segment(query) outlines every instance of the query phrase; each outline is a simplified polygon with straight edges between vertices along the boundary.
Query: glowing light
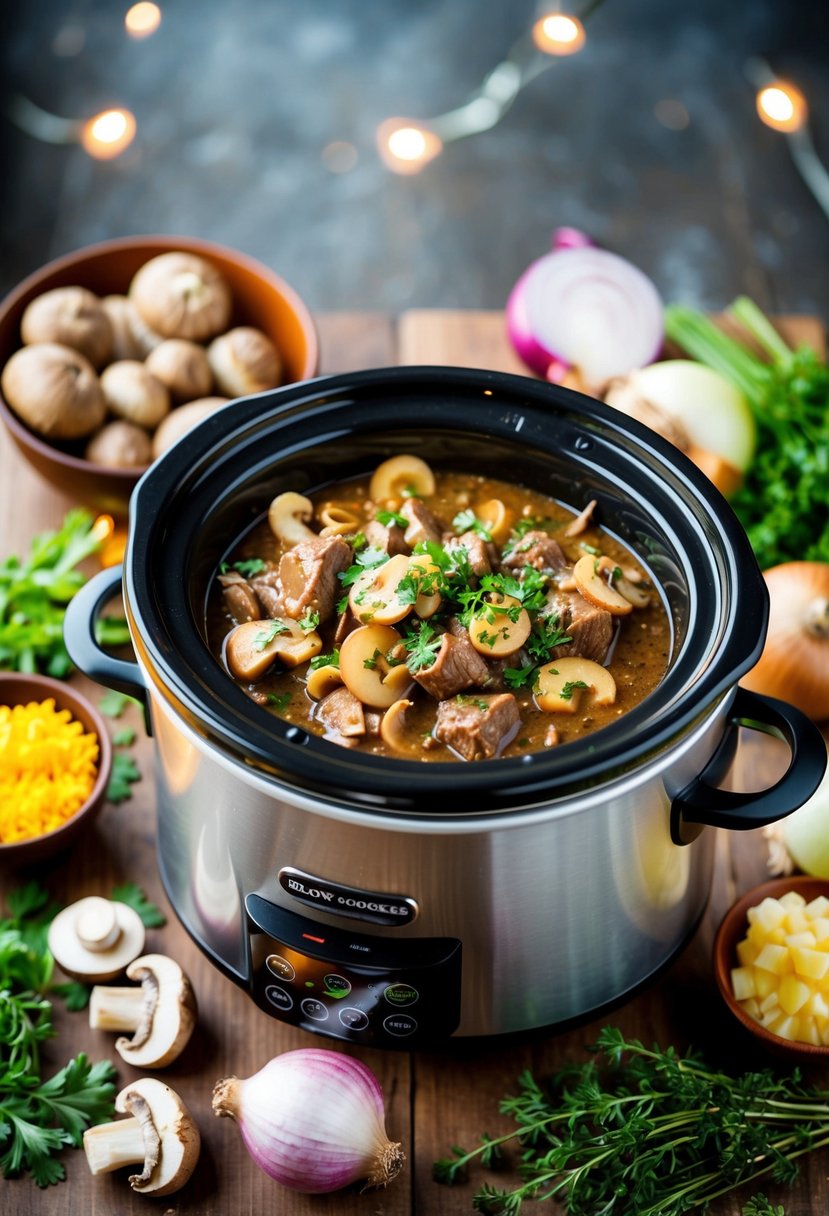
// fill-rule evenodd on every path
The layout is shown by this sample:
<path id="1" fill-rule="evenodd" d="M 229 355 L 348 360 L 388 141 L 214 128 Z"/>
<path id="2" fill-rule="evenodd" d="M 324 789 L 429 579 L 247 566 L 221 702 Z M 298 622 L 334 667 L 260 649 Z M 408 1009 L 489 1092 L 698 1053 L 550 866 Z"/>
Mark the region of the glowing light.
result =
<path id="1" fill-rule="evenodd" d="M 532 32 L 533 41 L 538 49 L 547 54 L 562 56 L 573 54 L 581 50 L 586 40 L 584 26 L 577 18 L 561 13 L 552 13 L 540 18 L 533 27 Z"/>
<path id="2" fill-rule="evenodd" d="M 326 169 L 333 174 L 341 174 L 346 173 L 354 169 L 358 162 L 359 156 L 357 148 L 352 144 L 346 141 L 333 141 L 322 148 L 321 159 Z"/>
<path id="3" fill-rule="evenodd" d="M 143 39 L 154 33 L 158 28 L 161 22 L 161 10 L 157 4 L 143 1 L 135 4 L 125 14 L 125 27 L 128 34 L 135 39 Z"/>
<path id="4" fill-rule="evenodd" d="M 788 83 L 779 80 L 759 90 L 756 101 L 758 115 L 765 124 L 773 129 L 785 132 L 797 131 L 806 121 L 808 110 L 805 98 L 798 88 Z"/>
<path id="5" fill-rule="evenodd" d="M 392 118 L 381 124 L 377 134 L 378 149 L 383 160 L 387 167 L 400 174 L 412 174 L 418 172 L 441 152 L 443 144 L 439 137 L 432 131 L 407 119 Z"/>
<path id="6" fill-rule="evenodd" d="M 129 111 L 121 109 L 112 109 L 103 112 L 88 120 L 82 128 L 80 138 L 82 145 L 89 155 L 97 159 L 111 159 L 118 156 L 131 144 L 136 132 L 136 122 L 134 117 Z"/>
<path id="7" fill-rule="evenodd" d="M 91 530 L 91 535 L 100 543 L 104 542 L 113 534 L 114 528 L 114 521 L 111 515 L 105 514 L 97 517 Z"/>

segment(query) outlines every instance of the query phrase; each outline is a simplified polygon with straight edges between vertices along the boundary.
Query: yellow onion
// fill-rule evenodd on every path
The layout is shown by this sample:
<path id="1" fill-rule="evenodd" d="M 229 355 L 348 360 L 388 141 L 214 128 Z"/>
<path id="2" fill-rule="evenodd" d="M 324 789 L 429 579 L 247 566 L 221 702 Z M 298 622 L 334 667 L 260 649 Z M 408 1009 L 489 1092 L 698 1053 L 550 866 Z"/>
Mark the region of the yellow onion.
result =
<path id="1" fill-rule="evenodd" d="M 213 1094 L 213 1113 L 234 1118 L 250 1155 L 260 1168 L 285 1187 L 309 1194 L 333 1192 L 363 1178 L 370 1187 L 384 1186 L 398 1174 L 404 1159 L 400 1144 L 389 1142 L 384 1129 L 384 1105 L 381 1087 L 370 1069 L 358 1061 L 338 1052 L 309 1048 L 286 1052 L 267 1063 L 258 1073 L 246 1079 L 230 1077 L 217 1082 Z"/>
<path id="2" fill-rule="evenodd" d="M 829 563 L 804 561 L 781 564 L 765 572 L 764 576 L 770 595 L 770 616 L 767 640 L 759 662 L 741 681 L 744 686 L 754 691 L 790 702 L 817 721 L 829 718 Z"/>

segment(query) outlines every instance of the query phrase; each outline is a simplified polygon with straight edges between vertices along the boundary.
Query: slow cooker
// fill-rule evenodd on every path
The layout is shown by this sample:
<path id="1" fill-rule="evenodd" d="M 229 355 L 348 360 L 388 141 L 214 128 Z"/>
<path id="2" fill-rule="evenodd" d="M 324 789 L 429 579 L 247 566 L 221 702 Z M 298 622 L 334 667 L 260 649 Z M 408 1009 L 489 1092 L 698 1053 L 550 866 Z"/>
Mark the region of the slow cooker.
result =
<path id="1" fill-rule="evenodd" d="M 561 1024 L 617 1001 L 664 968 L 692 934 L 707 903 L 712 866 L 713 825 L 744 830 L 787 815 L 815 790 L 826 764 L 825 745 L 815 726 L 793 707 L 737 689 L 737 680 L 760 656 L 767 624 L 766 589 L 744 533 L 724 499 L 681 453 L 647 429 L 585 396 L 529 379 L 468 369 L 400 368 L 318 379 L 236 402 L 208 418 L 145 473 L 132 498 L 122 589 L 137 662 L 111 658 L 94 641 L 94 620 L 122 583 L 120 569 L 104 571 L 77 595 L 66 616 L 66 639 L 71 657 L 88 676 L 142 699 L 157 746 L 158 864 L 172 906 L 207 956 L 273 1017 L 354 1043 L 411 1048 L 439 1044 L 454 1036 L 489 1036 Z M 204 626 L 207 595 L 221 561 L 278 492 L 307 492 L 372 470 L 383 458 L 412 451 L 435 466 L 495 475 L 545 492 L 577 509 L 596 497 L 598 521 L 638 554 L 662 594 L 674 628 L 673 656 L 664 681 L 639 705 L 593 736 L 518 759 L 433 764 L 355 754 L 270 715 L 235 685 L 208 651 Z M 760 795 L 719 788 L 742 722 L 785 738 L 792 756 L 786 775 Z"/>

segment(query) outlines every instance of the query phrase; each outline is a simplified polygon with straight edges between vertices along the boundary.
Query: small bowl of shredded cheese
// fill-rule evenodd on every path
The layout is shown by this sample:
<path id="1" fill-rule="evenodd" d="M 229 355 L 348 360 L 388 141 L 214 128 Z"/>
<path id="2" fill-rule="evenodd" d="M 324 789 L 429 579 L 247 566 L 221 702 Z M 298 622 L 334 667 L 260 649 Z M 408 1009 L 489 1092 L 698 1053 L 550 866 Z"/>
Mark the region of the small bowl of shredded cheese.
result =
<path id="1" fill-rule="evenodd" d="M 814 1059 L 829 1059 L 829 881 L 799 875 L 775 879 L 751 890 L 733 905 L 721 923 L 714 942 L 714 969 L 717 985 L 730 1011 L 754 1037 L 778 1054 Z"/>
<path id="2" fill-rule="evenodd" d="M 111 768 L 111 747 L 106 727 L 95 707 L 72 686 L 49 677 L 0 672 L 0 863 L 23 866 L 35 863 L 68 847 L 102 807 Z"/>

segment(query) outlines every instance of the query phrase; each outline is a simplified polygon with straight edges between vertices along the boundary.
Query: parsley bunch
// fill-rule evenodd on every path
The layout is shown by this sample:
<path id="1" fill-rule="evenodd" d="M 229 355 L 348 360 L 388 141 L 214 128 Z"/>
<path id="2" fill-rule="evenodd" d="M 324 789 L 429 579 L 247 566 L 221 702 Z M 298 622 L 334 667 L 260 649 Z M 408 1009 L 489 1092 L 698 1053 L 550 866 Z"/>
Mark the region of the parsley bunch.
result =
<path id="1" fill-rule="evenodd" d="M 666 333 L 692 356 L 732 381 L 745 394 L 759 430 L 757 450 L 741 487 L 731 500 L 763 569 L 792 560 L 829 561 L 829 367 L 807 346 L 793 352 L 756 305 L 741 297 L 728 310 L 770 358 L 765 362 L 717 328 L 707 317 L 688 308 L 672 306 L 666 310 Z"/>
<path id="2" fill-rule="evenodd" d="M 509 1191 L 484 1184 L 475 1195 L 473 1209 L 489 1216 L 518 1216 L 524 1200 L 558 1200 L 570 1216 L 679 1216 L 704 1210 L 711 1201 L 756 1178 L 770 1175 L 778 1182 L 792 1183 L 798 1175 L 797 1157 L 829 1143 L 829 1093 L 803 1088 L 797 1070 L 787 1079 L 777 1079 L 769 1069 L 736 1077 L 709 1067 L 698 1054 L 679 1055 L 674 1049 L 646 1048 L 638 1041 L 626 1041 L 619 1030 L 606 1026 L 594 1047 L 599 1057 L 584 1064 L 565 1068 L 542 1087 L 528 1071 L 519 1078 L 519 1094 L 503 1099 L 500 1110 L 514 1119 L 516 1130 L 498 1138 L 483 1136 L 481 1145 L 469 1152 L 454 1147 L 452 1157 L 434 1163 L 435 1180 L 451 1185 L 464 1180 L 469 1163 L 479 1158 L 486 1167 L 500 1163 L 504 1144 L 515 1139 L 520 1146 L 523 1183 Z M 776 1216 L 766 1197 L 758 1196 L 743 1209 L 747 1216 Z"/>

